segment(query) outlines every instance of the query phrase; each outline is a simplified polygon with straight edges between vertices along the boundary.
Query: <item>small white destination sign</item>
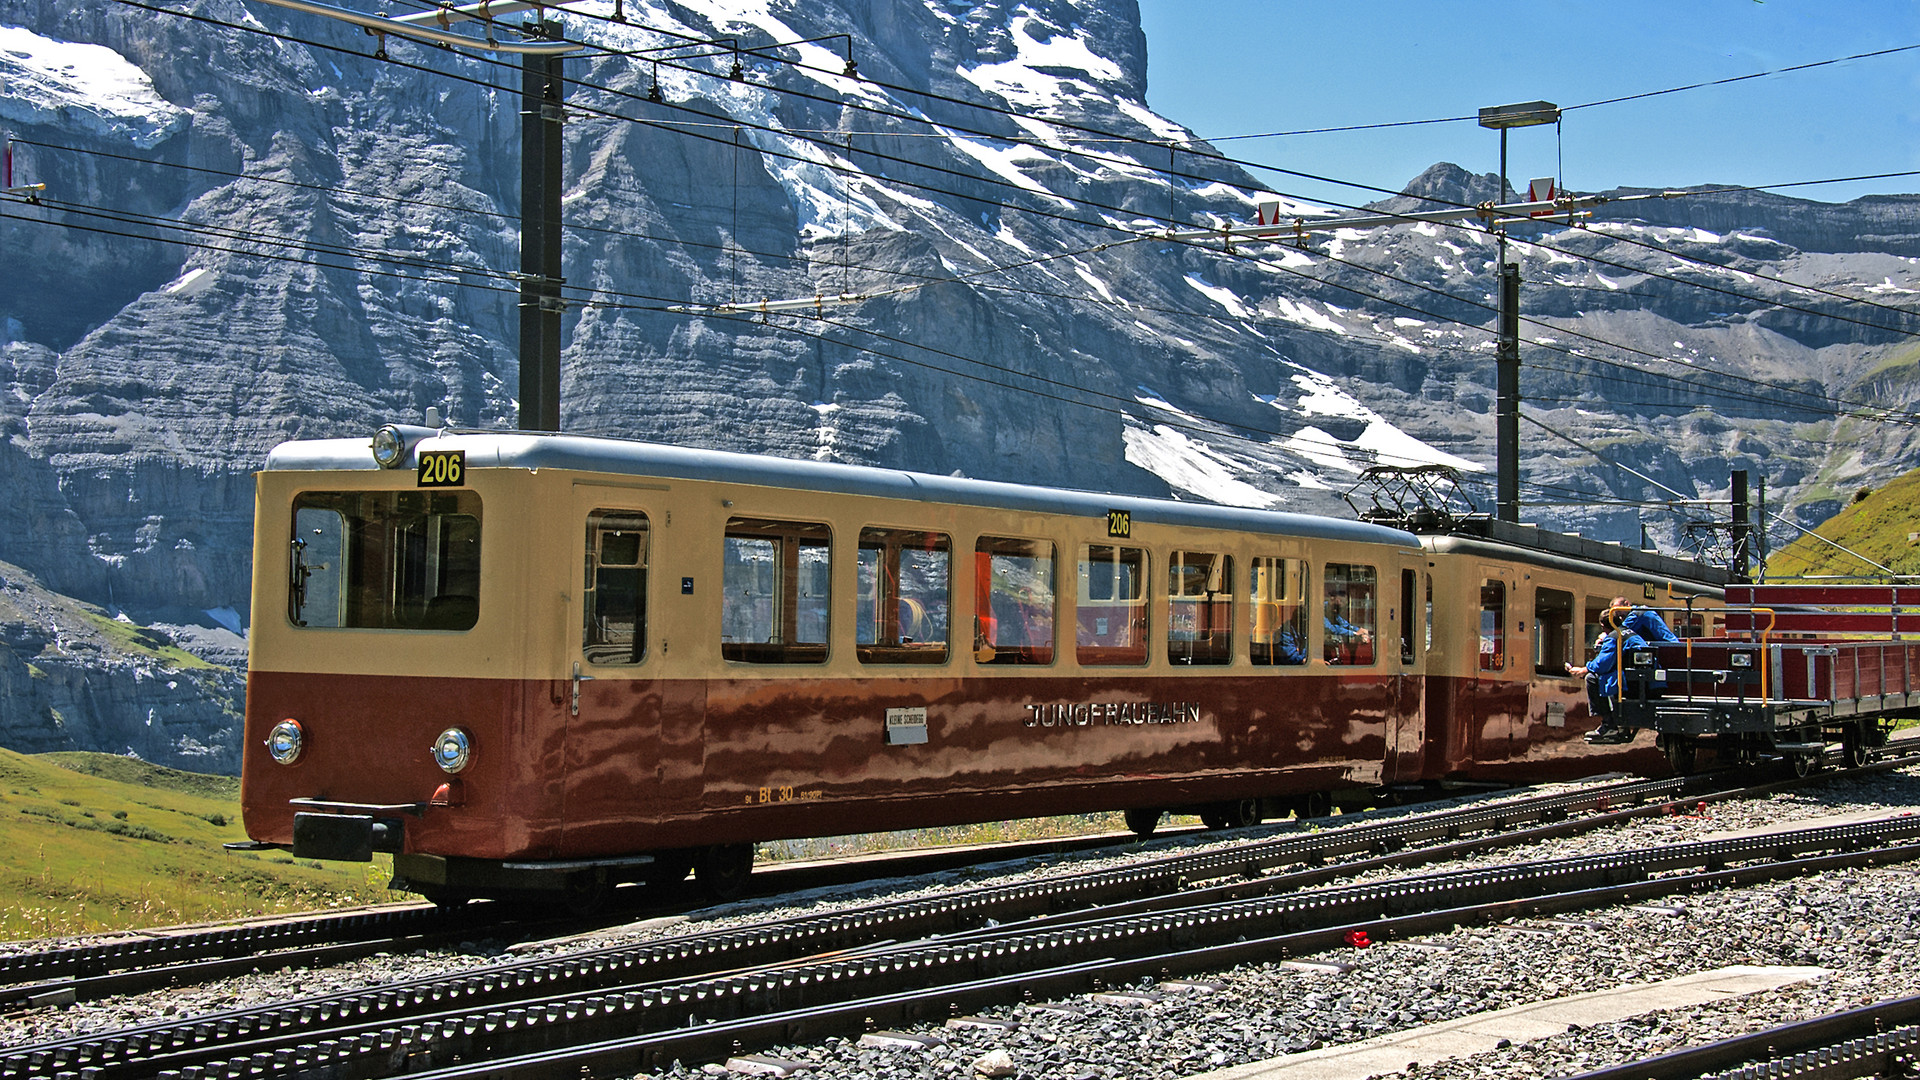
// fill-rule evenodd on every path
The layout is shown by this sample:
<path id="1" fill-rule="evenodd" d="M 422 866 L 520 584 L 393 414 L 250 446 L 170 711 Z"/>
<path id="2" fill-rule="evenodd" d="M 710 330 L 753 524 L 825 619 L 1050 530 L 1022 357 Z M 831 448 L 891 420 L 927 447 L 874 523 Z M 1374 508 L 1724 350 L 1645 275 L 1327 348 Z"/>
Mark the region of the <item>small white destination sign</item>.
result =
<path id="1" fill-rule="evenodd" d="M 886 733 L 885 740 L 888 745 L 900 745 L 923 744 L 927 742 L 927 712 L 925 707 L 889 708 L 886 712 Z"/>

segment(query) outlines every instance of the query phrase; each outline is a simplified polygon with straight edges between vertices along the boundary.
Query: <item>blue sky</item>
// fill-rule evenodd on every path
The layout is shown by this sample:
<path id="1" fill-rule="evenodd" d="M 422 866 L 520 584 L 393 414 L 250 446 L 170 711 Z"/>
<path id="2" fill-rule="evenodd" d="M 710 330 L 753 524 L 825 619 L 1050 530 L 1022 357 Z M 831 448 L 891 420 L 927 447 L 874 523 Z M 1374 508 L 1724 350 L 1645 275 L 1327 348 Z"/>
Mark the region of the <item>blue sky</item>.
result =
<path id="1" fill-rule="evenodd" d="M 1447 3 L 1440 0 L 1140 0 L 1149 49 L 1149 105 L 1207 137 L 1474 115 L 1483 106 L 1544 99 L 1567 106 L 1920 43 L 1920 0 L 1609 0 Z M 1588 192 L 1626 185 L 1771 184 L 1920 169 L 1920 49 L 1628 102 L 1567 110 L 1558 135 L 1550 125 L 1510 133 L 1508 177 L 1519 189 L 1533 176 L 1561 175 L 1564 186 Z M 1395 190 L 1430 164 L 1446 159 L 1481 173 L 1498 169 L 1498 134 L 1468 122 L 1219 142 L 1219 149 L 1234 157 Z M 1920 175 L 1847 184 L 1783 189 L 1782 194 L 1838 202 L 1871 193 L 1920 192 Z M 1273 175 L 1276 191 L 1350 204 L 1371 201 L 1377 194 Z"/>

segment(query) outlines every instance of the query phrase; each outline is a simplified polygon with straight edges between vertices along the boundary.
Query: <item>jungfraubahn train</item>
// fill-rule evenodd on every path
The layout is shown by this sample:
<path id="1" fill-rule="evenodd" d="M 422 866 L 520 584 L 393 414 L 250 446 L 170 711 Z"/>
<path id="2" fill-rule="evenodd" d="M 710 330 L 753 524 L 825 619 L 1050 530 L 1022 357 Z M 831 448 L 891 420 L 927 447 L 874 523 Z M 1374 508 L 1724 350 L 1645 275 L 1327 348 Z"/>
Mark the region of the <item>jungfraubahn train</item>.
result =
<path id="1" fill-rule="evenodd" d="M 1429 536 L 1372 523 L 555 434 L 454 431 L 390 425 L 368 438 L 287 442 L 258 474 L 243 786 L 244 820 L 253 847 L 289 848 L 299 858 L 361 860 L 392 852 L 397 885 L 436 900 L 541 895 L 590 906 L 619 881 L 697 879 L 718 896 L 740 889 L 760 841 L 1116 810 L 1142 835 L 1171 810 L 1223 828 L 1441 784 L 1535 780 L 1668 767 L 1651 741 L 1605 747 L 1582 740 L 1598 723 L 1567 663 L 1581 660 L 1614 596 L 1657 602 L 1695 635 L 1718 631 L 1726 573 L 1701 564 L 1494 521 Z"/>

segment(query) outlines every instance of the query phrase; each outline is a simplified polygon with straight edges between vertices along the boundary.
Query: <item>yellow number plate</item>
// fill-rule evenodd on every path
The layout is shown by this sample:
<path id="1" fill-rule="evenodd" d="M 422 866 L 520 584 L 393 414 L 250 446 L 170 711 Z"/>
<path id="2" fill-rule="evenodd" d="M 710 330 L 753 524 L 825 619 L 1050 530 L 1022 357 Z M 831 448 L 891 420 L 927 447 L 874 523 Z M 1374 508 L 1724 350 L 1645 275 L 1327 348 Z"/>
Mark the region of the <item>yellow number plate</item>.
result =
<path id="1" fill-rule="evenodd" d="M 417 477 L 417 487 L 464 487 L 464 450 L 447 451 L 423 451 L 419 456 L 419 465 Z"/>

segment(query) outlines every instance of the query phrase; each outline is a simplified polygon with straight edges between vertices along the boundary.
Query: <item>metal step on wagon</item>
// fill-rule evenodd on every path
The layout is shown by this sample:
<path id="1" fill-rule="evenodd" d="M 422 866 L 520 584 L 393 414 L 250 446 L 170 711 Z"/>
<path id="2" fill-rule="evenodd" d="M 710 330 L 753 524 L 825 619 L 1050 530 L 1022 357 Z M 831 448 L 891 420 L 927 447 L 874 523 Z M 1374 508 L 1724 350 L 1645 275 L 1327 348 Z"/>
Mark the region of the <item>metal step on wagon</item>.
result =
<path id="1" fill-rule="evenodd" d="M 1765 584 L 1726 587 L 1726 635 L 1628 649 L 1622 660 L 1618 710 L 1622 725 L 1653 730 L 1677 773 L 1691 772 L 1703 750 L 1730 762 L 1750 762 L 1769 757 L 1785 757 L 1802 776 L 1816 768 L 1835 750 L 1847 765 L 1865 765 L 1899 719 L 1920 716 L 1920 586 Z"/>

